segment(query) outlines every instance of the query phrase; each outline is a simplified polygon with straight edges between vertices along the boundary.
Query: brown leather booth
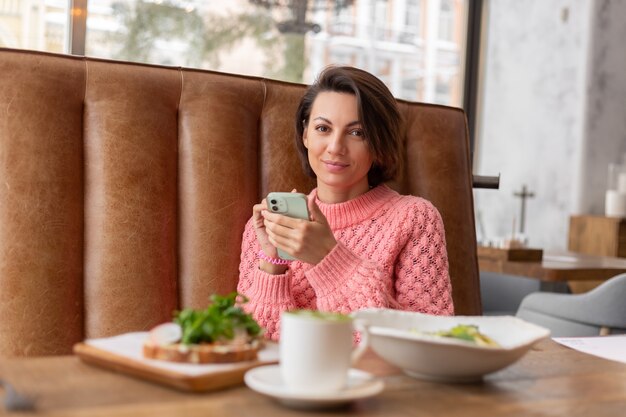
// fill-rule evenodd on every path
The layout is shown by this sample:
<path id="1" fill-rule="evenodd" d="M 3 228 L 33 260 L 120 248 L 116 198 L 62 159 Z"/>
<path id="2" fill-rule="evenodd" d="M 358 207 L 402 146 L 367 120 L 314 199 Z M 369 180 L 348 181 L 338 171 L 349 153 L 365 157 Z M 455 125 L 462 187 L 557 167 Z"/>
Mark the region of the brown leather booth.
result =
<path id="1" fill-rule="evenodd" d="M 136 64 L 0 48 L 0 356 L 69 354 L 73 344 L 84 339 L 146 329 L 171 318 L 174 309 L 206 306 L 210 293 L 226 293 L 236 288 L 242 231 L 254 204 L 270 191 L 310 190 L 314 183 L 303 175 L 293 143 L 292 118 L 305 86 L 257 78 L 197 70 Z M 445 225 L 456 314 L 481 314 L 468 138 L 465 115 L 461 109 L 401 101 L 400 106 L 405 119 L 406 168 L 392 186 L 403 193 L 419 195 L 431 200 L 441 212 Z"/>

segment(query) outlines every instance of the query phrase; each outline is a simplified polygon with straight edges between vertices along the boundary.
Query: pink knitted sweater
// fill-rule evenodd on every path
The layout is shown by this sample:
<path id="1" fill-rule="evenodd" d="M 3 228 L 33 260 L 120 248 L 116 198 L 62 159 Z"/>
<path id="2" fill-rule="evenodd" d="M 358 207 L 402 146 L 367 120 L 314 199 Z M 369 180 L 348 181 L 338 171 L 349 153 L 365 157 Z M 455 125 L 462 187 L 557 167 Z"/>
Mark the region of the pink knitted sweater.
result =
<path id="1" fill-rule="evenodd" d="M 302 308 L 347 313 L 366 307 L 385 307 L 445 315 L 454 314 L 443 223 L 437 210 L 430 202 L 418 197 L 401 195 L 382 184 L 354 199 L 339 204 L 324 204 L 316 198 L 316 202 L 328 221 L 337 241 L 335 248 L 316 266 L 294 260 L 284 275 L 271 275 L 260 270 L 257 254 L 260 249 L 251 220 L 247 223 L 243 237 L 238 291 L 250 298 L 245 307 L 266 330 L 266 335 L 276 341 L 279 336 L 280 315 L 282 311 Z"/>

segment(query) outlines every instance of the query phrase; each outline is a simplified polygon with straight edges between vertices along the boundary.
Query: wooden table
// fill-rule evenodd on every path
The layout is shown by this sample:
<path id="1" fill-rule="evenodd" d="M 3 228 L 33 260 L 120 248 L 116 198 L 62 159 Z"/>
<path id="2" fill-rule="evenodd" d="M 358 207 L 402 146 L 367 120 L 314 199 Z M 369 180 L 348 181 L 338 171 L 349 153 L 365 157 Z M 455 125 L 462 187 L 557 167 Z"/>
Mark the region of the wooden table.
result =
<path id="1" fill-rule="evenodd" d="M 350 415 L 395 417 L 406 416 L 507 416 L 549 415 L 554 416 L 620 416 L 626 409 L 626 365 L 602 359 L 563 347 L 548 339 L 538 344 L 522 359 L 507 369 L 487 376 L 481 384 L 443 384 L 412 379 L 382 361 L 371 352 L 360 362 L 359 367 L 384 378 L 386 385 L 384 392 L 378 396 L 355 402 L 343 409 L 321 412 L 304 412 L 290 409 L 243 386 L 205 394 L 185 393 L 87 365 L 72 356 L 16 359 L 0 359 L 0 376 L 12 382 L 17 389 L 36 397 L 39 414 L 55 416 L 203 416 L 310 416 Z"/>
<path id="2" fill-rule="evenodd" d="M 621 258 L 590 255 L 573 252 L 544 251 L 542 262 L 521 262 L 501 260 L 478 256 L 479 269 L 483 271 L 534 278 L 547 282 L 568 282 L 573 292 L 580 292 L 592 288 L 607 279 L 619 274 L 626 272 L 626 258 Z"/>

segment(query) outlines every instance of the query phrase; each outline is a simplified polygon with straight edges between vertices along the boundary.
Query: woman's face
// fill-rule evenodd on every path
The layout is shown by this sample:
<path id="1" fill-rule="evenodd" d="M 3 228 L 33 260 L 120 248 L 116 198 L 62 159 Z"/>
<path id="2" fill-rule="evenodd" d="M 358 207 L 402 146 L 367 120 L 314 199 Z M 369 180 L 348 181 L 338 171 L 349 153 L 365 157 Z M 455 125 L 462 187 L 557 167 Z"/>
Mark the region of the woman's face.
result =
<path id="1" fill-rule="evenodd" d="M 305 128 L 303 135 L 303 142 L 308 151 L 308 160 L 317 177 L 318 196 L 323 202 L 332 203 L 346 201 L 368 191 L 369 187 L 367 175 L 372 165 L 374 159 L 363 133 L 361 122 L 359 121 L 356 97 L 352 94 L 332 92 L 320 92 L 313 103 L 308 124 Z"/>

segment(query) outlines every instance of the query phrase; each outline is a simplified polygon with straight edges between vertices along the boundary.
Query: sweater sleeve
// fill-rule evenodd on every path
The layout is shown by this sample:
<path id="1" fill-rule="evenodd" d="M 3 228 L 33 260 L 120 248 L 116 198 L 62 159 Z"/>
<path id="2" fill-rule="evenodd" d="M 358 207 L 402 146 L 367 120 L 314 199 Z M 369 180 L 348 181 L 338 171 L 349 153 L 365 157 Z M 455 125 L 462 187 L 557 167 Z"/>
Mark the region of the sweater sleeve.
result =
<path id="1" fill-rule="evenodd" d="M 239 271 L 239 279 L 237 291 L 245 296 L 250 300 L 244 306 L 245 310 L 253 316 L 260 326 L 264 328 L 266 337 L 272 340 L 278 340 L 280 320 L 280 316 L 283 311 L 295 309 L 296 305 L 291 292 L 291 270 L 287 269 L 287 273 L 280 275 L 272 275 L 260 270 L 257 254 L 260 249 L 252 223 L 248 220 L 243 235 L 241 257 Z"/>
<path id="2" fill-rule="evenodd" d="M 306 276 L 316 293 L 318 309 L 322 311 L 333 311 L 347 313 L 366 307 L 391 307 L 395 304 L 393 299 L 391 277 L 373 261 L 361 258 L 344 246 L 340 241 L 335 247 L 319 264 L 307 271 Z"/>
<path id="3" fill-rule="evenodd" d="M 450 315 L 454 314 L 450 279 L 448 269 L 448 262 L 443 221 L 437 209 L 429 202 L 421 200 L 420 204 L 416 205 L 412 218 L 407 241 L 397 259 L 394 272 L 395 278 L 394 283 L 397 301 L 400 309 L 440 315 Z"/>

